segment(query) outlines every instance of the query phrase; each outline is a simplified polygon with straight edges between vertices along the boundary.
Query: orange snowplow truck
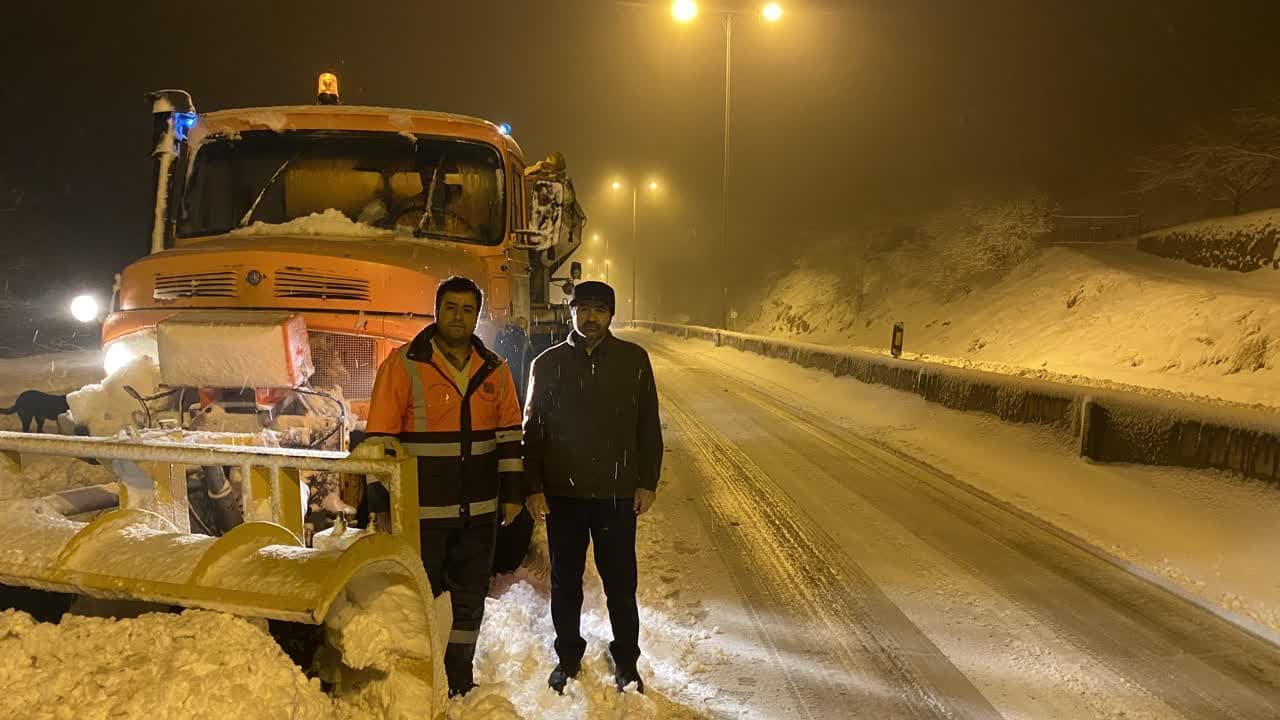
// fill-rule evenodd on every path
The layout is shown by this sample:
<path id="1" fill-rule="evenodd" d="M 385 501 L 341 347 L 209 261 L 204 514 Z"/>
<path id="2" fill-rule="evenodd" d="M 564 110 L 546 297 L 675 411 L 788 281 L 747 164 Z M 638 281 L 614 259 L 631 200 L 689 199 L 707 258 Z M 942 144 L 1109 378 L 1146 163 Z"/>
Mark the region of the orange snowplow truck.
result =
<path id="1" fill-rule="evenodd" d="M 337 79 L 322 75 L 317 105 L 227 110 L 198 115 L 189 94 L 176 90 L 153 92 L 155 205 L 149 255 L 128 266 L 119 277 L 103 332 L 106 370 L 110 373 L 146 353 L 157 359 L 157 324 L 170 319 L 258 312 L 302 316 L 314 369 L 310 386 L 339 388 L 357 416 L 365 416 L 378 364 L 432 321 L 437 282 L 455 273 L 474 279 L 486 293 L 479 333 L 486 344 L 507 358 L 519 379 L 531 356 L 568 331 L 567 307 L 550 303 L 552 283 L 567 290 L 581 272 L 576 262 L 566 277 L 554 278 L 580 243 L 585 219 L 559 153 L 530 166 L 506 125 L 445 113 L 342 105 L 338 100 Z"/>

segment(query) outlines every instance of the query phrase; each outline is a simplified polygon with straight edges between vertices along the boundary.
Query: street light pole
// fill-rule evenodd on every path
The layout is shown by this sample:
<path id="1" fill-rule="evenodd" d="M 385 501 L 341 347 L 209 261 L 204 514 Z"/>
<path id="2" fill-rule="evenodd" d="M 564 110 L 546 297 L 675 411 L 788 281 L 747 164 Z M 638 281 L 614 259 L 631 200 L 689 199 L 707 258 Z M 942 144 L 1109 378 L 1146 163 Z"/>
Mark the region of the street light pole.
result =
<path id="1" fill-rule="evenodd" d="M 632 205 L 632 241 L 633 255 L 632 259 L 631 318 L 633 324 L 636 319 L 636 308 L 638 304 L 637 267 L 641 255 L 638 240 L 637 208 L 638 200 L 638 183 L 632 182 Z"/>
<path id="2" fill-rule="evenodd" d="M 719 262 L 722 288 L 721 327 L 728 328 L 728 288 L 729 284 L 727 223 L 729 199 L 730 156 L 731 82 L 732 60 L 732 32 L 733 14 L 725 14 L 725 82 L 724 105 L 724 138 L 722 192 L 722 217 L 720 239 L 720 255 Z"/>

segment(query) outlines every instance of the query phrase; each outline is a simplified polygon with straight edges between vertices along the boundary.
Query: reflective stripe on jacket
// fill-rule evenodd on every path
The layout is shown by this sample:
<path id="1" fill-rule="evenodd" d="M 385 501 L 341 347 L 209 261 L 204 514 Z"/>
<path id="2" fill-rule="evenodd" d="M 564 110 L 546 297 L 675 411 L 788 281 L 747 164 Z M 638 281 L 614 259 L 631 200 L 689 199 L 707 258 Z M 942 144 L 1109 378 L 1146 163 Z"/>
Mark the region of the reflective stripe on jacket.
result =
<path id="1" fill-rule="evenodd" d="M 468 386 L 458 388 L 442 354 L 433 351 L 432 341 L 437 327 L 432 324 L 405 346 L 393 352 L 379 368 L 373 390 L 366 430 L 367 435 L 392 435 L 419 460 L 419 519 L 432 524 L 463 525 L 470 518 L 487 518 L 498 511 L 500 502 L 523 502 L 522 416 L 511 372 L 506 363 L 473 336 Z"/>

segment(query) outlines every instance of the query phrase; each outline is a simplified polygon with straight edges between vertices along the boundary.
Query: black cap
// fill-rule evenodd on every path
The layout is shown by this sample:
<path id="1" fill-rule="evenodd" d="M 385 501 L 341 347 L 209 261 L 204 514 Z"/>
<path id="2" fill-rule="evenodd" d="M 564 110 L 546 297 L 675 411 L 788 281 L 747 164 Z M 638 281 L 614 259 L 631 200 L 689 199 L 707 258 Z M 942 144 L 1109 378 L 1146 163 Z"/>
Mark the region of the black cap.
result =
<path id="1" fill-rule="evenodd" d="M 607 306 L 611 314 L 616 314 L 616 306 L 615 293 L 612 287 L 605 283 L 597 281 L 585 281 L 574 286 L 570 305 L 575 306 L 584 302 L 593 301 L 601 302 Z"/>

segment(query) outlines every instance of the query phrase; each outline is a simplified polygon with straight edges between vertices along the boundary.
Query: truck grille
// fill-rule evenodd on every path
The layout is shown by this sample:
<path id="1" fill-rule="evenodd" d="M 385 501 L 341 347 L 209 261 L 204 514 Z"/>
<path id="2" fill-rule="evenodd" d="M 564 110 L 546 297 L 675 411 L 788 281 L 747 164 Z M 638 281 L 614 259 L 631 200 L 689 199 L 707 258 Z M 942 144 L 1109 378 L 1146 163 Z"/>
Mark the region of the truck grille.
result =
<path id="1" fill-rule="evenodd" d="M 152 298 L 158 300 L 173 300 L 185 298 L 235 298 L 237 294 L 237 274 L 233 271 L 216 271 L 209 272 L 174 274 L 156 274 Z"/>
<path id="2" fill-rule="evenodd" d="M 274 278 L 274 292 L 276 298 L 298 298 L 332 300 L 370 301 L 370 282 L 364 279 L 345 277 L 298 269 L 283 269 L 276 272 Z"/>
<path id="3" fill-rule="evenodd" d="M 313 388 L 336 387 L 341 387 L 344 397 L 350 400 L 368 400 L 371 396 L 377 368 L 375 362 L 375 340 L 368 337 L 311 331 L 308 336 L 315 373 L 311 381 Z"/>

